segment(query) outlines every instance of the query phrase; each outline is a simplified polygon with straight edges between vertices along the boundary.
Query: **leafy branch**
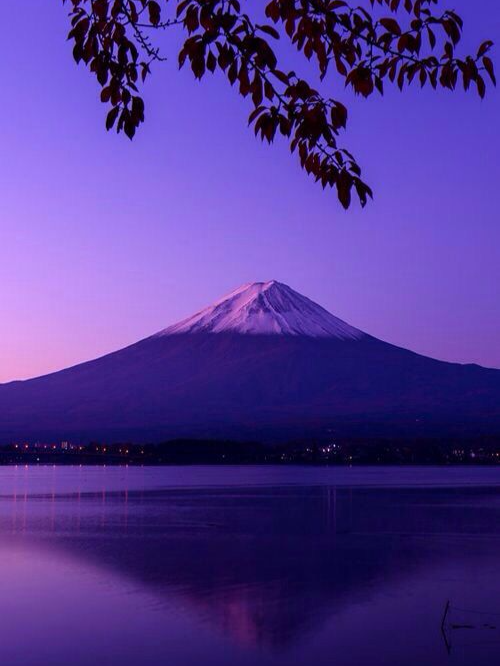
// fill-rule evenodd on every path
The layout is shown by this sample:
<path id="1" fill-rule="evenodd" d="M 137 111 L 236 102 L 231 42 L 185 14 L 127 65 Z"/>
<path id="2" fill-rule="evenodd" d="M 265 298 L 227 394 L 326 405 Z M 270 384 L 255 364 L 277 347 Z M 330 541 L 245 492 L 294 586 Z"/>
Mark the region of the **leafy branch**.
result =
<path id="1" fill-rule="evenodd" d="M 187 33 L 179 53 L 180 68 L 188 62 L 195 77 L 199 79 L 217 70 L 253 105 L 248 119 L 258 137 L 270 143 L 279 135 L 288 140 L 291 152 L 298 154 L 301 166 L 325 187 L 335 187 L 340 201 L 346 209 L 351 203 L 353 190 L 363 207 L 372 195 L 371 189 L 361 178 L 361 170 L 352 154 L 338 143 L 339 134 L 347 125 L 348 111 L 339 101 L 323 95 L 307 81 L 280 66 L 272 43 L 284 37 L 307 59 L 317 61 L 321 81 L 333 70 L 357 94 L 367 97 L 376 91 L 383 94 L 386 80 L 402 89 L 414 82 L 454 90 L 460 82 L 467 91 L 473 82 L 480 96 L 485 97 L 487 80 L 496 83 L 493 63 L 489 55 L 493 43 L 488 40 L 480 45 L 475 55 L 457 57 L 456 50 L 462 38 L 463 21 L 454 11 L 436 12 L 441 0 L 367 0 L 368 9 L 343 0 L 269 0 L 258 23 L 243 11 L 238 0 L 64 0 L 70 7 L 71 29 L 68 36 L 74 42 L 73 55 L 77 62 L 83 61 L 96 76 L 101 88 L 101 100 L 109 106 L 105 125 L 132 138 L 144 118 L 144 103 L 137 86 L 150 75 L 152 63 L 165 60 L 153 39 L 156 32 L 177 26 Z"/>

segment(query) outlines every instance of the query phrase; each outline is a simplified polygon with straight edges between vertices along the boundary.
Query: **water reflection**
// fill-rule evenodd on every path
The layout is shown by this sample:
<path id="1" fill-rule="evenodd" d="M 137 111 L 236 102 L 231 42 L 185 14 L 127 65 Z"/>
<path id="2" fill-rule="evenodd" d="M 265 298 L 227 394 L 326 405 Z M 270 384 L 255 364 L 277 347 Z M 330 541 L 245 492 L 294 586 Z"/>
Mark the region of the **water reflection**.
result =
<path id="1" fill-rule="evenodd" d="M 208 630 L 211 639 L 224 641 L 196 663 L 244 663 L 258 652 L 260 663 L 306 663 L 315 654 L 315 663 L 362 664 L 441 664 L 446 656 L 438 634 L 444 601 L 450 597 L 485 609 L 498 609 L 500 534 L 500 489 L 486 487 L 413 489 L 283 485 L 149 489 L 145 488 L 107 491 L 105 485 L 99 491 L 14 493 L 0 499 L 0 536 L 4 554 L 10 547 L 29 559 L 55 562 L 53 577 L 57 578 L 57 563 L 76 562 L 80 568 L 98 572 L 122 602 L 124 593 L 138 599 L 137 614 L 144 612 L 144 595 L 166 622 L 161 631 L 173 636 L 180 616 L 187 622 L 189 641 L 203 645 Z M 473 653 L 474 663 L 481 665 L 500 653 L 493 643 L 485 650 Z M 175 653 L 179 663 L 191 663 L 190 646 L 185 644 Z M 171 657 L 171 644 L 157 649 L 156 658 Z M 0 574 L 3 581 L 14 572 L 9 559 Z M 464 665 L 471 654 L 458 652 L 451 657 Z M 240 652 L 228 654 L 226 641 L 239 647 Z M 75 594 L 79 595 L 82 581 L 74 579 Z M 108 624 L 114 620 L 108 614 L 101 619 Z M 40 598 L 38 612 L 43 611 L 45 600 Z"/>

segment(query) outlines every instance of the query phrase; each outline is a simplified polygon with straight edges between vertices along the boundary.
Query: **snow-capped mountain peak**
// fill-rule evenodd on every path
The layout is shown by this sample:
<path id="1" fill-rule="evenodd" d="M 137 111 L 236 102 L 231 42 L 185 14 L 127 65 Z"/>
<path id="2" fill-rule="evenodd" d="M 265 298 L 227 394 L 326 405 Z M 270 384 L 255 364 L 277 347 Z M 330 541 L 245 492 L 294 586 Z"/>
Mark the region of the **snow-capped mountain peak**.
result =
<path id="1" fill-rule="evenodd" d="M 274 280 L 266 282 L 258 282 L 245 284 L 196 314 L 162 331 L 157 335 L 168 335 L 192 333 L 234 333 L 254 335 L 287 335 L 317 337 L 333 337 L 343 339 L 357 339 L 363 337 L 364 333 L 342 321 L 309 299 L 298 293 L 286 285 Z"/>

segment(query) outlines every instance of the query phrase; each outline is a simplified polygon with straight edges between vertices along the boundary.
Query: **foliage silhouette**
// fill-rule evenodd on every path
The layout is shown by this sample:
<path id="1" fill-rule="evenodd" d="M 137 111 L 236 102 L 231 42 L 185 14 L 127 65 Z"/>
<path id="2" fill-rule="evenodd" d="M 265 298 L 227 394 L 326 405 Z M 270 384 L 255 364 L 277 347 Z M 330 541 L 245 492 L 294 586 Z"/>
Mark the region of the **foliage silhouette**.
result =
<path id="1" fill-rule="evenodd" d="M 101 88 L 101 101 L 110 106 L 106 120 L 107 130 L 114 128 L 132 138 L 144 118 L 144 101 L 139 92 L 139 82 L 150 74 L 152 64 L 164 59 L 154 38 L 159 32 L 176 26 L 187 33 L 179 53 L 179 66 L 189 64 L 195 77 L 201 80 L 207 72 L 221 71 L 241 95 L 251 100 L 252 109 L 248 120 L 257 135 L 271 144 L 278 133 L 289 140 L 292 153 L 297 153 L 302 167 L 325 187 L 335 187 L 344 209 L 349 207 L 354 191 L 363 207 L 373 192 L 362 178 L 360 167 L 352 154 L 338 143 L 339 134 L 346 127 L 348 111 L 338 100 L 323 95 L 310 83 L 281 66 L 272 43 L 287 38 L 305 58 L 317 63 L 319 79 L 323 80 L 332 70 L 357 94 L 368 97 L 376 91 L 383 95 L 385 83 L 397 85 L 401 90 L 412 83 L 454 90 L 460 83 L 466 91 L 473 85 L 481 97 L 485 96 L 487 79 L 495 83 L 494 67 L 489 55 L 493 42 L 484 41 L 474 54 L 459 58 L 455 51 L 462 38 L 463 21 L 453 10 L 440 10 L 441 0 L 365 0 L 366 8 L 345 0 L 267 0 L 259 14 L 259 8 L 249 6 L 250 16 L 236 0 L 63 0 L 70 8 L 71 27 L 69 38 L 74 42 L 73 55 L 77 62 L 83 61 L 96 76 Z"/>

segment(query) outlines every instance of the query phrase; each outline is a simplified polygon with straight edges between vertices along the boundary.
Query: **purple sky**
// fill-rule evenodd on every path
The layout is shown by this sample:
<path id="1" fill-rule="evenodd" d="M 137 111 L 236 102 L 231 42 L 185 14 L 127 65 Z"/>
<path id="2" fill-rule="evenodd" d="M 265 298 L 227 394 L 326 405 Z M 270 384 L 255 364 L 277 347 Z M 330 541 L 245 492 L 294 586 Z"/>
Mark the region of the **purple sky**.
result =
<path id="1" fill-rule="evenodd" d="M 301 171 L 283 143 L 270 148 L 260 144 L 246 128 L 247 105 L 221 79 L 209 78 L 198 84 L 187 69 L 179 73 L 174 59 L 156 69 L 145 90 L 147 121 L 133 142 L 106 132 L 96 84 L 85 68 L 74 65 L 66 38 L 67 18 L 59 1 L 24 0 L 22 11 L 10 12 L 0 67 L 2 81 L 0 177 L 0 381 L 36 375 L 95 357 L 138 340 L 195 311 L 244 282 L 277 278 L 313 299 L 338 316 L 380 338 L 434 357 L 500 367 L 500 228 L 497 197 L 500 186 L 499 93 L 493 89 L 482 103 L 476 95 L 411 91 L 404 95 L 390 91 L 384 98 L 352 99 L 335 78 L 329 81 L 333 93 L 350 104 L 350 122 L 343 143 L 354 151 L 376 193 L 376 201 L 364 210 L 342 211 L 332 193 L 324 192 Z M 497 0 L 452 0 L 451 5 L 462 13 L 471 44 L 500 34 L 500 9 Z"/>

